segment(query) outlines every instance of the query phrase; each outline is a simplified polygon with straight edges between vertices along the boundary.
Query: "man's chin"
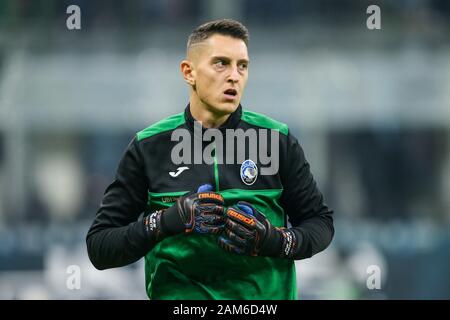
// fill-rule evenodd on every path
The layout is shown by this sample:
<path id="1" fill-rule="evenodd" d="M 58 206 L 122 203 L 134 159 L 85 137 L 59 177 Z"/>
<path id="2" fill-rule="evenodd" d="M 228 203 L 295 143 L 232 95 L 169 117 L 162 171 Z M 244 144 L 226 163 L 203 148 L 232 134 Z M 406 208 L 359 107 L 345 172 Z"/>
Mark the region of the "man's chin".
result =
<path id="1" fill-rule="evenodd" d="M 211 110 L 215 113 L 219 115 L 225 115 L 233 113 L 238 108 L 239 104 L 240 103 L 232 102 L 223 102 L 210 106 Z"/>

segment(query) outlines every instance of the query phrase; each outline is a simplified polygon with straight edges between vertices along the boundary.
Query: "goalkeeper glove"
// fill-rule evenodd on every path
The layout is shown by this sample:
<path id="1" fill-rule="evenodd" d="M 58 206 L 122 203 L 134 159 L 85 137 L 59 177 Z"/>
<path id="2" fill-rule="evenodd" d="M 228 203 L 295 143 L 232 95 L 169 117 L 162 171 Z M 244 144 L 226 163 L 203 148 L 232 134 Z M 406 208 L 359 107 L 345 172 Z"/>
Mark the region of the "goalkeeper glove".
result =
<path id="1" fill-rule="evenodd" d="M 297 239 L 296 235 L 292 230 L 274 227 L 266 217 L 249 203 L 241 201 L 235 206 L 228 208 L 226 212 L 225 235 L 220 236 L 218 240 L 219 246 L 227 251 L 242 255 L 261 256 L 267 256 L 285 258 L 292 258 L 297 248 Z"/>
<path id="2" fill-rule="evenodd" d="M 221 195 L 207 190 L 213 189 L 208 186 L 202 185 L 196 193 L 191 192 L 177 199 L 176 204 L 167 209 L 156 211 L 144 219 L 144 224 L 147 232 L 153 239 L 157 241 L 167 236 L 182 233 L 190 233 L 217 234 L 221 232 L 224 226 L 225 219 L 224 214 L 225 208 L 223 207 L 224 201 Z"/>

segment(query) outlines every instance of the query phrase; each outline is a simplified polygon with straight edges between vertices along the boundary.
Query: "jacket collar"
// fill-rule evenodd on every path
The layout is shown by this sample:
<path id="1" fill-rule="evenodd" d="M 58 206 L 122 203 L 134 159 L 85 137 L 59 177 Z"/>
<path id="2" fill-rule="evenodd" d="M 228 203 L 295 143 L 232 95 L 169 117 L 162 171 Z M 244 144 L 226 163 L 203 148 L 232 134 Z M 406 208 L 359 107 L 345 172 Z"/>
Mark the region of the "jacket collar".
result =
<path id="1" fill-rule="evenodd" d="M 238 107 L 218 129 L 222 131 L 223 131 L 227 129 L 235 129 L 240 121 L 241 120 L 242 112 L 242 107 L 240 103 Z M 187 127 L 192 131 L 194 130 L 194 121 L 196 121 L 192 115 L 190 109 L 190 105 L 189 103 L 185 109 L 185 118 Z M 207 129 L 203 128 L 202 128 L 204 132 Z"/>

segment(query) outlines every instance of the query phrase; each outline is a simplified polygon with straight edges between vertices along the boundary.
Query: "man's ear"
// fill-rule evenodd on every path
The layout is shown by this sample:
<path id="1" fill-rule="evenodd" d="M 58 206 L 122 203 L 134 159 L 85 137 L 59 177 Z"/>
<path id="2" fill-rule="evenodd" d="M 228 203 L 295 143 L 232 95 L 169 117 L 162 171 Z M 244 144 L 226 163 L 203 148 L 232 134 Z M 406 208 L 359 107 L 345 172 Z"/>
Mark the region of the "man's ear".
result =
<path id="1" fill-rule="evenodd" d="M 192 61 L 187 60 L 183 60 L 180 64 L 181 74 L 182 72 L 183 77 L 188 84 L 192 86 L 195 86 L 195 72 Z"/>

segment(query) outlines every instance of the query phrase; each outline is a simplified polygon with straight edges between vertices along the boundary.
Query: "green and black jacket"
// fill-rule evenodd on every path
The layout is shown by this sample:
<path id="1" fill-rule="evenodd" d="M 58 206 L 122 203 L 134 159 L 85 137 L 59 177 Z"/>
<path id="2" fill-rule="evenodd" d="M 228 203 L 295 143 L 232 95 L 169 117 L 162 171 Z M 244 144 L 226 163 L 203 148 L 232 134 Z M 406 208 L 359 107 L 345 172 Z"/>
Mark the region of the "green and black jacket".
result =
<path id="1" fill-rule="evenodd" d="M 299 242 L 294 259 L 308 258 L 326 248 L 330 243 L 334 234 L 332 211 L 327 207 L 312 175 L 303 151 L 296 138 L 292 136 L 286 125 L 260 114 L 243 110 L 241 106 L 232 114 L 220 129 L 270 129 L 279 131 L 279 171 L 273 175 L 259 175 L 253 185 L 247 185 L 241 180 L 240 171 L 241 164 L 227 164 L 216 161 L 212 164 L 186 164 L 189 168 L 174 178 L 169 173 L 184 165 L 174 165 L 171 160 L 171 150 L 179 141 L 171 141 L 171 133 L 178 128 L 189 129 L 193 136 L 194 121 L 188 106 L 184 112 L 164 119 L 137 133 L 129 145 L 119 164 L 115 179 L 107 188 L 95 219 L 87 235 L 87 246 L 90 259 L 96 268 L 103 269 L 124 266 L 145 257 L 146 289 L 150 299 L 296 299 L 297 293 L 294 260 L 281 258 L 242 256 L 223 251 L 217 244 L 217 235 L 181 234 L 169 237 L 156 244 L 149 241 L 140 217 L 160 209 L 172 206 L 178 197 L 190 191 L 196 191 L 199 186 L 208 183 L 214 186 L 216 191 L 224 197 L 227 207 L 241 200 L 250 202 L 268 218 L 275 227 L 286 227 L 289 220 Z M 204 148 L 210 142 L 202 144 Z M 257 159 L 252 159 L 259 166 Z"/>

